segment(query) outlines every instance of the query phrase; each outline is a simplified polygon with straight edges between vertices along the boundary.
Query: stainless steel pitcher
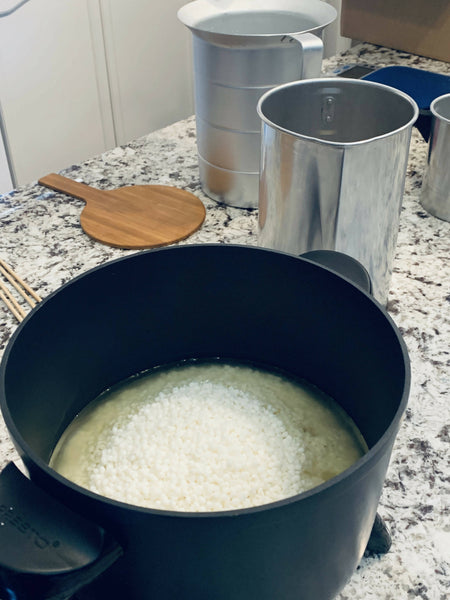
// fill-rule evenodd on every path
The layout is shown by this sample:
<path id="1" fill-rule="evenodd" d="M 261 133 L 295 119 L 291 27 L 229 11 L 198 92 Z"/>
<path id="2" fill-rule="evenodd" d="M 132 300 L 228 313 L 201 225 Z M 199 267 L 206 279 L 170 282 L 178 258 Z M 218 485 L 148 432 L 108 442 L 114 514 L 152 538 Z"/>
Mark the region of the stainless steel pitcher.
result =
<path id="1" fill-rule="evenodd" d="M 340 78 L 324 78 L 285 84 L 267 92 L 259 101 L 258 112 L 262 120 L 262 149 L 259 206 L 259 245 L 296 254 L 319 249 L 340 251 L 358 260 L 367 270 L 372 280 L 374 297 L 382 304 L 386 304 L 396 245 L 412 127 L 418 116 L 418 107 L 412 98 L 394 88 L 373 82 Z"/>
<path id="2" fill-rule="evenodd" d="M 195 104 L 200 181 L 204 192 L 213 199 L 236 207 L 257 208 L 260 158 L 260 122 L 256 109 L 257 103 L 262 94 L 274 86 L 291 81 L 319 76 L 322 62 L 323 44 L 320 36 L 324 28 L 336 19 L 336 11 L 330 4 L 316 0 L 199 0 L 184 5 L 178 12 L 178 17 L 193 33 Z"/>

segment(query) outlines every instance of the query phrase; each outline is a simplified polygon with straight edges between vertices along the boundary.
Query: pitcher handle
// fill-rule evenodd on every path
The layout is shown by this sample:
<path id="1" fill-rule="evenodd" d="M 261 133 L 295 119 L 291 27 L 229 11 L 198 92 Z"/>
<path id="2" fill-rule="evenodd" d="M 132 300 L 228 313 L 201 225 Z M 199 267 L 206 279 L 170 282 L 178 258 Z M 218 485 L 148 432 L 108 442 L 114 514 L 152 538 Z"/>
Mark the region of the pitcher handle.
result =
<path id="1" fill-rule="evenodd" d="M 309 32 L 296 34 L 291 32 L 288 36 L 299 43 L 302 49 L 303 60 L 302 65 L 301 79 L 309 79 L 318 77 L 320 75 L 321 71 L 323 55 L 323 43 L 321 38 Z"/>

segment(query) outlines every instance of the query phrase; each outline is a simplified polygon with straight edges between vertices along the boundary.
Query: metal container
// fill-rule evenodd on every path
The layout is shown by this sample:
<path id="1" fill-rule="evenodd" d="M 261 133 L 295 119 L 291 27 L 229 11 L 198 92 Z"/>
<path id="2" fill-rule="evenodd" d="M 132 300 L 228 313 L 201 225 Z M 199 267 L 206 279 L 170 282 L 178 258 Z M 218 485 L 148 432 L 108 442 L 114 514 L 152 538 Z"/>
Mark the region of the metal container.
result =
<path id="1" fill-rule="evenodd" d="M 431 103 L 430 108 L 432 115 L 432 123 L 429 144 L 427 167 L 422 188 L 421 203 L 425 210 L 437 217 L 446 221 L 450 221 L 450 171 L 449 167 L 450 151 L 450 94 L 446 94 L 437 98 Z"/>
<path id="2" fill-rule="evenodd" d="M 178 17 L 193 33 L 195 104 L 200 181 L 204 192 L 213 199 L 236 207 L 256 208 L 258 204 L 258 190 L 260 155 L 260 122 L 255 109 L 261 95 L 273 86 L 295 80 L 319 76 L 323 56 L 322 29 L 336 19 L 336 10 L 327 3 L 316 0 L 261 0 L 256 3 L 252 0 L 196 0 L 179 9 Z"/>
<path id="3" fill-rule="evenodd" d="M 419 115 L 415 101 L 402 92 L 378 83 L 340 78 L 325 78 L 289 83 L 271 90 L 259 100 L 258 111 L 263 123 L 259 208 L 259 245 L 298 254 L 317 249 L 336 250 L 352 256 L 366 268 L 372 280 L 374 297 L 382 304 L 386 303 L 397 237 L 412 126 Z"/>

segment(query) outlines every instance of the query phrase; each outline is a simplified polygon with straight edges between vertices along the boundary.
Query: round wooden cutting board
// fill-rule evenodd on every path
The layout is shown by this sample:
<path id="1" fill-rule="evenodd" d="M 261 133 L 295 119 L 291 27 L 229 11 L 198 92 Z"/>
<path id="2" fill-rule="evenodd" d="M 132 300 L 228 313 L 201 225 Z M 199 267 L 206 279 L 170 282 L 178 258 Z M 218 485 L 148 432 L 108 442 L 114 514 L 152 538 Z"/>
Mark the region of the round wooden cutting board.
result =
<path id="1" fill-rule="evenodd" d="M 199 198 L 187 191 L 175 187 L 160 185 L 143 185 L 129 186 L 107 191 L 97 189 L 53 173 L 42 178 L 37 182 L 44 186 L 80 199 L 87 202 L 80 215 L 80 224 L 84 231 L 95 240 L 108 245 L 128 249 L 137 249 L 164 246 L 186 238 L 201 227 L 206 215 L 205 207 Z"/>

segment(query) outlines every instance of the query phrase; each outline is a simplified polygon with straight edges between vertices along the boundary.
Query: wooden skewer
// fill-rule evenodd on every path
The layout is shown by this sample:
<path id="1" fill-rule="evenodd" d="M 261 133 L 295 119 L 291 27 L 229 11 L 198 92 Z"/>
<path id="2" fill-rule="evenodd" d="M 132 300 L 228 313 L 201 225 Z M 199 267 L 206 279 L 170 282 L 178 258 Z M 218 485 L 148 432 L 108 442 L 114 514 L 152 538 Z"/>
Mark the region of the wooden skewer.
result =
<path id="1" fill-rule="evenodd" d="M 5 287 L 3 283 L 0 282 L 0 297 L 16 318 L 21 322 L 24 318 L 26 314 L 24 310 L 20 306 L 17 302 L 10 294 L 9 290 Z"/>
<path id="2" fill-rule="evenodd" d="M 36 303 L 41 301 L 40 296 L 31 288 L 0 258 L 0 272 L 11 284 L 28 303 L 33 308 L 36 304 Z M 3 282 L 0 281 L 0 297 L 16 318 L 20 321 L 22 321 L 26 315 L 25 311 L 20 305 Z"/>
<path id="3" fill-rule="evenodd" d="M 30 305 L 32 307 L 36 306 L 36 302 L 40 302 L 41 298 L 26 283 L 0 258 L 0 270 L 3 274 L 10 282 L 15 288 Z M 26 292 L 33 298 L 31 298 L 24 292 Z"/>

